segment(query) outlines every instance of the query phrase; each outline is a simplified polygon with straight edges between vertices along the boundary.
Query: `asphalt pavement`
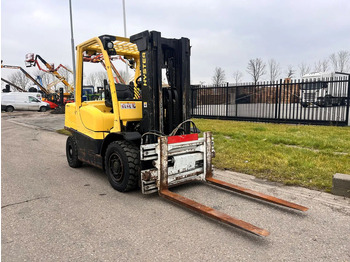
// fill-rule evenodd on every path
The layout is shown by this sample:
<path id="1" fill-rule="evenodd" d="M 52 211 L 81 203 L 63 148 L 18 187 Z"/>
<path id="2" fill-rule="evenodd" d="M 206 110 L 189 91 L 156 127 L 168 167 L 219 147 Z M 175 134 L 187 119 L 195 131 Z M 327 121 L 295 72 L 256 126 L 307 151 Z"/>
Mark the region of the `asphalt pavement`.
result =
<path id="1" fill-rule="evenodd" d="M 2 224 L 1 233 L 2 261 L 262 261 L 350 261 L 350 199 L 303 188 L 286 186 L 258 179 L 253 176 L 220 170 L 215 170 L 214 177 L 309 207 L 307 212 L 296 211 L 266 203 L 200 183 L 189 184 L 172 189 L 175 192 L 265 229 L 271 233 L 268 237 L 261 237 L 218 223 L 164 200 L 157 195 L 143 195 L 138 191 L 127 193 L 119 193 L 110 186 L 106 177 L 102 171 L 87 165 L 77 169 L 70 168 L 67 163 L 65 153 L 66 136 L 56 133 L 55 130 L 62 129 L 64 124 L 64 116 L 35 112 L 1 113 L 1 198 Z"/>

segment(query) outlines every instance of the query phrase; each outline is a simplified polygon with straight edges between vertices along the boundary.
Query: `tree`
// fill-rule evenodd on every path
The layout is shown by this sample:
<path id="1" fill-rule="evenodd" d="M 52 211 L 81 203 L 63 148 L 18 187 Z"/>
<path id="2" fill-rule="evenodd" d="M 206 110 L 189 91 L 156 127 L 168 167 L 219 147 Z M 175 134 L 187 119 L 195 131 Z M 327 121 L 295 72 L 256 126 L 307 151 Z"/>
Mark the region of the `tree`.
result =
<path id="1" fill-rule="evenodd" d="M 300 74 L 300 78 L 301 77 L 309 73 L 310 73 L 311 69 L 310 70 L 310 66 L 306 65 L 305 63 L 301 63 L 298 67 L 299 67 Z"/>
<path id="2" fill-rule="evenodd" d="M 104 78 L 105 79 L 107 79 L 107 76 L 106 71 L 96 71 L 98 72 L 93 72 L 89 74 L 86 78 L 86 83 L 87 85 L 91 85 L 95 87 L 95 88 L 99 87 L 103 87 Z"/>
<path id="3" fill-rule="evenodd" d="M 247 70 L 247 71 L 252 77 L 255 84 L 259 81 L 260 77 L 266 74 L 265 67 L 266 69 L 266 64 L 259 58 L 255 58 L 257 59 L 250 59 L 248 63 Z"/>
<path id="4" fill-rule="evenodd" d="M 40 84 L 38 77 L 41 78 L 41 82 L 43 87 L 47 89 L 50 92 L 55 92 L 53 91 L 57 90 L 58 84 L 61 82 L 51 73 L 45 72 L 41 70 L 37 69 L 36 69 L 33 74 L 34 79 L 36 79 Z M 39 87 L 35 87 L 38 89 L 39 89 Z"/>
<path id="5" fill-rule="evenodd" d="M 86 77 L 86 81 L 85 83 L 90 86 L 90 85 L 95 86 L 95 73 L 91 73 Z"/>
<path id="6" fill-rule="evenodd" d="M 5 87 L 6 88 L 7 83 L 6 83 L 2 81 L 1 82 L 1 89 L 2 91 Z M 12 87 L 11 88 L 12 90 Z"/>
<path id="7" fill-rule="evenodd" d="M 9 75 L 9 81 L 18 86 L 24 89 L 26 89 L 27 84 L 29 83 L 29 79 L 25 76 L 25 74 L 19 71 L 16 71 L 16 72 Z"/>
<path id="8" fill-rule="evenodd" d="M 125 82 L 127 85 L 129 82 L 131 77 L 131 73 L 130 75 L 129 71 L 123 70 L 119 70 L 119 73 L 122 78 Z"/>
<path id="9" fill-rule="evenodd" d="M 315 68 L 314 66 L 315 72 L 326 72 L 328 70 L 329 66 L 329 60 L 327 59 L 323 59 L 325 60 L 320 60 L 316 62 L 315 63 Z"/>
<path id="10" fill-rule="evenodd" d="M 65 78 L 65 79 L 69 84 L 74 85 L 73 73 L 70 72 L 72 71 L 71 68 L 67 65 L 64 66 L 68 69 L 66 69 L 62 67 L 59 68 L 58 73 Z"/>
<path id="11" fill-rule="evenodd" d="M 47 73 L 41 70 L 37 69 L 33 72 L 33 78 L 35 78 L 39 83 L 41 82 L 37 79 L 39 78 L 41 79 L 42 85 L 46 88 L 48 84 L 52 82 L 53 80 L 53 76 L 49 73 Z"/>
<path id="12" fill-rule="evenodd" d="M 225 71 L 220 67 L 216 67 L 214 71 L 214 76 L 212 77 L 213 85 L 218 86 L 222 85 L 225 81 Z"/>
<path id="13" fill-rule="evenodd" d="M 97 71 L 99 72 L 95 72 L 95 87 L 103 87 L 104 83 L 104 80 L 107 79 L 107 72 L 105 71 Z"/>
<path id="14" fill-rule="evenodd" d="M 287 69 L 287 73 L 286 71 L 287 75 L 287 78 L 291 78 L 295 75 L 295 71 L 293 66 L 291 65 L 289 65 Z"/>
<path id="15" fill-rule="evenodd" d="M 276 80 L 280 74 L 280 67 L 279 63 L 277 63 L 274 59 L 270 59 L 268 62 L 268 66 L 270 79 L 271 82 L 276 81 Z"/>
<path id="16" fill-rule="evenodd" d="M 244 74 L 240 71 L 238 70 L 234 72 L 233 75 L 235 82 L 236 86 L 237 85 L 241 82 L 243 75 Z"/>
<path id="17" fill-rule="evenodd" d="M 350 69 L 350 52 L 342 50 L 343 51 L 339 51 L 336 55 L 336 53 L 331 54 L 330 56 L 330 60 L 333 66 L 333 70 L 342 72 L 349 71 Z"/>

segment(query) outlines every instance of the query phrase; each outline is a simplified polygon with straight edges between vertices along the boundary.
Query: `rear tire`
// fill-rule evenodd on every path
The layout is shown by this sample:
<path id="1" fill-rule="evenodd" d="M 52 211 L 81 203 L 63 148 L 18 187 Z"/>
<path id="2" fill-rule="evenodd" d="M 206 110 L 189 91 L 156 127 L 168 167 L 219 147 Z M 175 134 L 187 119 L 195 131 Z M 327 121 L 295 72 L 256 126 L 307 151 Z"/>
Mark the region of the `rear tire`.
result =
<path id="1" fill-rule="evenodd" d="M 114 189 L 120 192 L 126 192 L 134 189 L 137 187 L 140 174 L 140 165 L 139 148 L 134 144 L 128 141 L 115 141 L 108 145 L 105 156 L 105 171 L 108 177 L 109 182 Z"/>
<path id="2" fill-rule="evenodd" d="M 80 167 L 82 166 L 82 162 L 78 159 L 78 149 L 75 137 L 74 136 L 70 136 L 67 138 L 66 147 L 66 154 L 68 163 L 70 167 L 75 168 Z"/>
<path id="3" fill-rule="evenodd" d="M 14 107 L 12 106 L 7 106 L 6 108 L 6 112 L 13 112 L 14 111 Z"/>

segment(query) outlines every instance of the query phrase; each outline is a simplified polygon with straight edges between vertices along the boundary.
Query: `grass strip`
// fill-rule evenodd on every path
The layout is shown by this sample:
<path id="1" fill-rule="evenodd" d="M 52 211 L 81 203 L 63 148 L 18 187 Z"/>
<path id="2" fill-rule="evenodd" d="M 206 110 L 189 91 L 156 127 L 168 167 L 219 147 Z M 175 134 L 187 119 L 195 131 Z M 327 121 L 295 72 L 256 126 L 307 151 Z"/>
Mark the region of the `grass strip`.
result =
<path id="1" fill-rule="evenodd" d="M 281 182 L 287 185 L 294 185 L 331 192 L 332 183 L 332 176 L 336 173 L 341 173 L 350 174 L 350 127 L 296 125 L 217 120 L 193 119 L 197 126 L 202 131 L 212 131 L 214 137 L 216 156 L 213 160 L 214 167 L 221 169 L 226 169 L 253 175 L 259 178 L 266 179 L 273 181 Z"/>

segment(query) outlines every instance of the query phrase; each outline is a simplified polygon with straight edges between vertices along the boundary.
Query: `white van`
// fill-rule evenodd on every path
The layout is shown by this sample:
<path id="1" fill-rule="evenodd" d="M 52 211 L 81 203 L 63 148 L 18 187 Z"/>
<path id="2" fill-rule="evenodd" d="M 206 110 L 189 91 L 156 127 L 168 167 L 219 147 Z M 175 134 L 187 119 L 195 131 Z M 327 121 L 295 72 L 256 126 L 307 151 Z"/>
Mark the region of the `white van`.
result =
<path id="1" fill-rule="evenodd" d="M 41 100 L 42 97 L 40 93 L 22 92 L 11 92 L 9 93 L 1 93 L 1 110 L 4 110 L 8 112 L 11 112 L 15 110 L 34 110 L 44 112 L 50 109 L 49 104 Z"/>

